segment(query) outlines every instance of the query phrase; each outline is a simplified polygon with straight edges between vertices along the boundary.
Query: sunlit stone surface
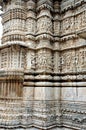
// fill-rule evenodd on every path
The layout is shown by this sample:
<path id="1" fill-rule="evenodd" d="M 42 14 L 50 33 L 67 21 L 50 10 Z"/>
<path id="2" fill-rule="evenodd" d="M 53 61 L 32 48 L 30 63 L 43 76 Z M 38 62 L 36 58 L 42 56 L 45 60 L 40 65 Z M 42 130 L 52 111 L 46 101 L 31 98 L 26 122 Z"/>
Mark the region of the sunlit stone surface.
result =
<path id="1" fill-rule="evenodd" d="M 0 47 L 0 130 L 86 130 L 86 0 L 0 0 L 0 4 L 3 10 L 2 18 L 3 32 L 2 39 Z"/>

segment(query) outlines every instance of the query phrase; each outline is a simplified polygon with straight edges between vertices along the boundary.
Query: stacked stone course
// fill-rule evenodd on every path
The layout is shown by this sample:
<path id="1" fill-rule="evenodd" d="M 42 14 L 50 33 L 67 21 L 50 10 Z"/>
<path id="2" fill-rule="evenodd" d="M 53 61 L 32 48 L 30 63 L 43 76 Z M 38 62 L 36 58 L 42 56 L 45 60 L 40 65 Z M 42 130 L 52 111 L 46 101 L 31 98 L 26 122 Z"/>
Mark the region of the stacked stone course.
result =
<path id="1" fill-rule="evenodd" d="M 50 130 L 86 130 L 86 67 L 86 0 L 23 0 L 0 0 L 0 4 L 3 10 L 2 18 L 3 32 L 2 39 L 2 43 L 0 47 L 0 129 L 3 130 L 7 129 L 22 130 Z"/>

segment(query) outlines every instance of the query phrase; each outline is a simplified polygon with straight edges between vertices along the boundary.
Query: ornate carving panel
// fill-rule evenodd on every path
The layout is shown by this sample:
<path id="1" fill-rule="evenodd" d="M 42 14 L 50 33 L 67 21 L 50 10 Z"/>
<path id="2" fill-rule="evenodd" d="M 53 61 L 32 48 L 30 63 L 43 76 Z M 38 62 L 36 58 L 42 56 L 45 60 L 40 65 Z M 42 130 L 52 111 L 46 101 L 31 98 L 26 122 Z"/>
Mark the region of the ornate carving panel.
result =
<path id="1" fill-rule="evenodd" d="M 51 19 L 45 16 L 43 16 L 43 17 L 38 19 L 37 24 L 37 34 L 46 33 L 50 33 L 51 35 L 52 29 L 52 23 Z"/>
<path id="2" fill-rule="evenodd" d="M 74 50 L 66 51 L 62 53 L 61 62 L 62 68 L 62 72 L 81 72 L 86 70 L 86 59 L 85 61 L 86 53 L 86 48 L 79 48 L 81 49 Z"/>
<path id="3" fill-rule="evenodd" d="M 54 23 L 54 33 L 55 35 L 59 35 L 60 31 L 60 22 L 57 20 L 55 20 Z"/>
<path id="4" fill-rule="evenodd" d="M 27 33 L 30 34 L 35 35 L 36 31 L 36 20 L 33 18 L 28 18 L 26 23 Z"/>
<path id="5" fill-rule="evenodd" d="M 63 16 L 61 24 L 61 35 L 66 35 L 74 33 L 79 31 L 85 29 L 86 23 L 86 11 L 85 10 L 79 13 L 77 13 L 73 12 L 70 16 L 66 16 L 69 12 L 64 15 L 61 16 Z"/>
<path id="6" fill-rule="evenodd" d="M 9 69 L 7 68 L 13 69 L 18 69 L 18 68 L 22 69 L 20 68 L 24 69 L 25 65 L 25 51 L 26 50 L 22 49 L 18 52 L 18 48 L 19 50 L 20 48 L 19 49 L 17 45 L 17 49 L 16 51 L 16 47 L 8 48 L 10 49 L 7 48 L 2 50 L 0 54 L 1 61 L 0 66 L 1 69 L 5 68 Z"/>
<path id="7" fill-rule="evenodd" d="M 1 51 L 1 68 L 8 68 L 8 49 L 3 49 L 5 50 Z"/>
<path id="8" fill-rule="evenodd" d="M 34 70 L 35 69 L 36 59 L 35 52 L 31 50 L 29 50 L 27 51 L 26 60 L 26 65 L 27 63 L 26 68 L 27 69 L 32 70 L 30 69 Z"/>
<path id="9" fill-rule="evenodd" d="M 69 18 L 65 18 L 62 22 L 61 27 L 62 35 L 70 34 L 71 33 L 75 31 L 74 28 L 74 17 L 67 17 Z"/>
<path id="10" fill-rule="evenodd" d="M 44 71 L 42 70 L 46 71 L 44 70 L 48 71 L 52 71 L 52 54 L 50 50 L 46 49 L 42 49 L 37 52 L 36 65 L 36 69 L 39 71 Z"/>

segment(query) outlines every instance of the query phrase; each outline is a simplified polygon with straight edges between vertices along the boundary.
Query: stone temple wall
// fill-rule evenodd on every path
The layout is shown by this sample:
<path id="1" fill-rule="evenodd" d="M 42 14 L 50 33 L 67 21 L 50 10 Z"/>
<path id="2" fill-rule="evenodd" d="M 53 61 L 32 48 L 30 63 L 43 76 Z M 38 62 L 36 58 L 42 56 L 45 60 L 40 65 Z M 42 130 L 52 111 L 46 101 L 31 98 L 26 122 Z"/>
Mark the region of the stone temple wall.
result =
<path id="1" fill-rule="evenodd" d="M 9 130 L 51 130 L 86 130 L 86 0 L 23 0 L 0 0 L 0 4 L 2 7 L 3 12 L 2 17 L 3 32 L 2 39 L 2 44 L 0 47 L 0 130 Z"/>

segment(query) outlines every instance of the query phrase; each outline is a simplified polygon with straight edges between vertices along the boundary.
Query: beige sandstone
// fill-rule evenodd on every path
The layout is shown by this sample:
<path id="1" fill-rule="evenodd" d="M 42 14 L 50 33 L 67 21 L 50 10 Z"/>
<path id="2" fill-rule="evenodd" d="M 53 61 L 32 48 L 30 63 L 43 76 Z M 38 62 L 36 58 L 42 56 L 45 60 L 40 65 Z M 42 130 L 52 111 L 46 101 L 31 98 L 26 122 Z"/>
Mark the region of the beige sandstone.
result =
<path id="1" fill-rule="evenodd" d="M 86 0 L 0 0 L 0 4 L 2 7 L 3 12 L 2 17 L 3 32 L 2 39 L 2 43 L 0 47 L 0 130 L 49 130 L 86 130 Z"/>

